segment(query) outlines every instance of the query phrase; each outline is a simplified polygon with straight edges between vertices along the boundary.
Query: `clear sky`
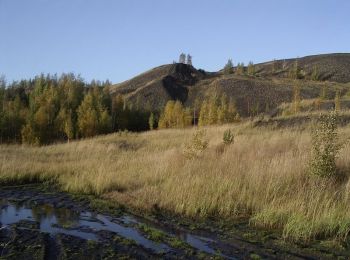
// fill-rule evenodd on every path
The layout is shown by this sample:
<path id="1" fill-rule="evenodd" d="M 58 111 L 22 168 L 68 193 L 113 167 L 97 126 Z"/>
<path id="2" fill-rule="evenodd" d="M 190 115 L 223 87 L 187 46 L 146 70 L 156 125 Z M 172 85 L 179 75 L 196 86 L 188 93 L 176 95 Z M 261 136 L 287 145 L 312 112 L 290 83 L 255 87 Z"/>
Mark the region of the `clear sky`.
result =
<path id="1" fill-rule="evenodd" d="M 157 0 L 0 0 L 0 75 L 4 74 L 8 81 L 30 78 L 41 73 L 52 73 L 73 72 L 79 74 L 86 80 L 96 79 L 103 80 L 108 79 L 115 83 L 125 80 L 153 67 L 177 60 L 181 52 L 190 53 L 193 57 L 193 63 L 195 67 L 213 71 L 221 69 L 229 57 L 236 63 L 252 61 L 256 63 L 274 59 L 302 56 L 313 54 L 339 52 L 350 52 L 350 0 Z"/>

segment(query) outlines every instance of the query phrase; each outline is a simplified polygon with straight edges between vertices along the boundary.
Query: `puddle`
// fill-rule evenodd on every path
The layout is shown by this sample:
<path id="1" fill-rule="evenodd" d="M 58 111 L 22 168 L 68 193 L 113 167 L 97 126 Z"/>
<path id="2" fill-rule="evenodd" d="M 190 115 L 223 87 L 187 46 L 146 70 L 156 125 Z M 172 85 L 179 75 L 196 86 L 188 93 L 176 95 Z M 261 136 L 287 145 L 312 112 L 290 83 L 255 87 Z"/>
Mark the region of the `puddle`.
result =
<path id="1" fill-rule="evenodd" d="M 55 209 L 49 205 L 43 205 L 32 207 L 27 206 L 29 205 L 16 205 L 9 202 L 2 202 L 0 205 L 0 223 L 4 226 L 12 225 L 24 220 L 34 221 L 40 223 L 40 231 L 53 235 L 58 234 L 64 234 L 73 236 L 88 240 L 98 241 L 100 236 L 95 232 L 102 231 L 109 231 L 117 234 L 124 238 L 133 240 L 138 244 L 148 249 L 150 249 L 158 253 L 163 252 L 168 252 L 172 249 L 165 244 L 153 242 L 145 237 L 134 228 L 120 225 L 109 220 L 108 217 L 98 214 L 93 214 L 89 212 L 79 213 L 66 209 Z"/>
<path id="2" fill-rule="evenodd" d="M 90 212 L 77 212 L 69 209 L 61 208 L 57 209 L 48 204 L 32 206 L 27 204 L 22 204 L 18 205 L 5 200 L 0 200 L 0 222 L 2 227 L 16 224 L 20 222 L 27 221 L 38 223 L 38 229 L 42 232 L 48 233 L 53 236 L 57 234 L 64 234 L 74 236 L 87 240 L 100 241 L 98 231 L 106 231 L 114 233 L 126 239 L 132 240 L 145 248 L 150 249 L 157 253 L 167 253 L 172 252 L 172 248 L 165 244 L 152 241 L 146 238 L 136 227 L 142 222 L 134 217 L 127 215 L 116 218 L 111 218 L 107 216 Z M 176 237 L 184 241 L 192 247 L 198 250 L 209 254 L 218 255 L 228 258 L 226 255 L 219 254 L 209 245 L 216 242 L 207 238 L 184 232 L 178 232 L 167 234 Z"/>

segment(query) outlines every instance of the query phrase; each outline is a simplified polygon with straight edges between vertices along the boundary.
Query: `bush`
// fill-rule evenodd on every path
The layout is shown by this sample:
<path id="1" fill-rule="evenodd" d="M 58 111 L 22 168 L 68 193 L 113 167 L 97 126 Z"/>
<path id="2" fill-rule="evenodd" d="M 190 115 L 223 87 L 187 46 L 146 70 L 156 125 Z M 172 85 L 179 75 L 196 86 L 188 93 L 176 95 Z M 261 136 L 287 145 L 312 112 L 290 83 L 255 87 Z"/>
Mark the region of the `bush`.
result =
<path id="1" fill-rule="evenodd" d="M 312 157 L 310 163 L 310 170 L 311 174 L 322 177 L 334 177 L 337 175 L 336 158 L 341 148 L 338 140 L 337 125 L 338 116 L 335 110 L 331 112 L 327 114 L 320 115 L 317 124 L 313 127 L 312 132 Z"/>
<path id="2" fill-rule="evenodd" d="M 234 141 L 234 136 L 231 130 L 229 129 L 228 129 L 224 131 L 223 138 L 223 142 L 225 145 L 229 145 L 233 143 Z"/>
<path id="3" fill-rule="evenodd" d="M 189 159 L 193 159 L 199 157 L 202 152 L 208 147 L 208 141 L 206 138 L 206 131 L 204 130 L 197 130 L 193 135 L 192 139 L 189 144 L 185 144 L 185 148 L 183 153 L 185 157 Z"/>

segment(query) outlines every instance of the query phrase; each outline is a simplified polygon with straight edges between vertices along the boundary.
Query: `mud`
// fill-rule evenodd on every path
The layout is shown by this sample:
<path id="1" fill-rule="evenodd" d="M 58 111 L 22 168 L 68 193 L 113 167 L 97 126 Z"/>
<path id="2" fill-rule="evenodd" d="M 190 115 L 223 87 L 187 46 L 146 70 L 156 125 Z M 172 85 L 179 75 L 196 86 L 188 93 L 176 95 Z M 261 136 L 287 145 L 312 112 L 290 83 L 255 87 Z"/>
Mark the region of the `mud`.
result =
<path id="1" fill-rule="evenodd" d="M 350 254 L 346 248 L 323 247 L 318 243 L 302 246 L 294 244 L 289 244 L 280 239 L 278 235 L 272 232 L 256 231 L 240 224 L 231 232 L 217 228 L 205 229 L 206 228 L 195 229 L 184 223 L 174 223 L 174 219 L 154 218 L 144 218 L 127 213 L 123 208 L 116 206 L 96 207 L 99 201 L 91 201 L 94 199 L 76 196 L 35 185 L 12 187 L 0 187 L 0 259 L 148 259 L 282 259 L 293 259 L 348 258 Z"/>

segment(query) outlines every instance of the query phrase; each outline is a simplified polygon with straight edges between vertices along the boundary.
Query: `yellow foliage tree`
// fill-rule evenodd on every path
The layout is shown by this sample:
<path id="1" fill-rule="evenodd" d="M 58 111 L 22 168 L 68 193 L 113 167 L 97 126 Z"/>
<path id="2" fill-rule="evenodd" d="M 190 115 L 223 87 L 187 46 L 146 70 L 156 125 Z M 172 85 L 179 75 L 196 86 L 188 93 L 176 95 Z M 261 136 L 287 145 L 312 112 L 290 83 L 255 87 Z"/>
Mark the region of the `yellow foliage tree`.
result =
<path id="1" fill-rule="evenodd" d="M 175 101 L 171 100 L 169 101 L 168 101 L 163 111 L 160 116 L 158 124 L 159 129 L 160 128 L 182 128 L 188 126 L 192 124 L 192 117 L 191 110 L 187 108 L 188 109 L 185 109 L 180 101 Z"/>

